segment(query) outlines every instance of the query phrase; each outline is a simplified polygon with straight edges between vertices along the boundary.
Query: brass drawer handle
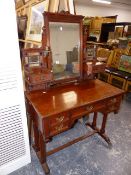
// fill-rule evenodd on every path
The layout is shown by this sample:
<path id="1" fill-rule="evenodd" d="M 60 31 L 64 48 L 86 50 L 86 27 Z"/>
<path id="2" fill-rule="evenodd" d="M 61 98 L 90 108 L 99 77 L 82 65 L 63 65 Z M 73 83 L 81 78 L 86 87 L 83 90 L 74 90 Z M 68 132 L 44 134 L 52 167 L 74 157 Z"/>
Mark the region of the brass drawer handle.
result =
<path id="1" fill-rule="evenodd" d="M 88 111 L 92 110 L 93 108 L 93 106 L 87 106 L 86 109 Z"/>
<path id="2" fill-rule="evenodd" d="M 64 120 L 64 116 L 60 116 L 62 117 L 58 117 L 56 118 L 57 122 L 62 122 Z"/>
<path id="3" fill-rule="evenodd" d="M 58 132 L 62 130 L 63 128 L 63 124 L 59 125 L 61 126 L 56 127 L 56 129 Z"/>

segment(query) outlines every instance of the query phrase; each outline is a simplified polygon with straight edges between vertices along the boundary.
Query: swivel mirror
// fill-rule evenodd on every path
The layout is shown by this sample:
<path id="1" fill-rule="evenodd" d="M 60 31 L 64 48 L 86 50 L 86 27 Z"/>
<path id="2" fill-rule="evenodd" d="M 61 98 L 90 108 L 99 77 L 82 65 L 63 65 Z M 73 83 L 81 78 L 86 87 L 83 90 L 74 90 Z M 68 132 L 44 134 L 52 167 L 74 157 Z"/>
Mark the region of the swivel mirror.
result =
<path id="1" fill-rule="evenodd" d="M 56 80 L 58 79 L 62 79 L 74 77 L 79 77 L 80 75 L 80 41 L 79 24 L 53 22 L 49 22 L 50 34 L 50 44 L 52 52 L 52 62 L 54 79 Z"/>
<path id="2" fill-rule="evenodd" d="M 45 12 L 44 14 L 45 24 L 47 35 L 47 46 L 51 49 L 52 57 L 52 66 L 53 80 L 57 81 L 58 80 L 79 79 L 82 75 L 82 22 L 83 16 L 72 15 L 66 14 L 61 14 Z"/>

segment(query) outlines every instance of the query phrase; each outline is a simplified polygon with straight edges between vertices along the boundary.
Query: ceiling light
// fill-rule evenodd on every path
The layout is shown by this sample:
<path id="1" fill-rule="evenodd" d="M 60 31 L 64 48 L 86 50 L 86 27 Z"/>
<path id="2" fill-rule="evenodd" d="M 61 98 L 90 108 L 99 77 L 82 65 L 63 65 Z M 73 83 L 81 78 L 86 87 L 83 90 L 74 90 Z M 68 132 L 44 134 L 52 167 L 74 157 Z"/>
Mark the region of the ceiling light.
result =
<path id="1" fill-rule="evenodd" d="M 111 2 L 110 1 L 100 0 L 91 0 L 94 2 L 102 3 L 107 4 L 111 4 Z"/>

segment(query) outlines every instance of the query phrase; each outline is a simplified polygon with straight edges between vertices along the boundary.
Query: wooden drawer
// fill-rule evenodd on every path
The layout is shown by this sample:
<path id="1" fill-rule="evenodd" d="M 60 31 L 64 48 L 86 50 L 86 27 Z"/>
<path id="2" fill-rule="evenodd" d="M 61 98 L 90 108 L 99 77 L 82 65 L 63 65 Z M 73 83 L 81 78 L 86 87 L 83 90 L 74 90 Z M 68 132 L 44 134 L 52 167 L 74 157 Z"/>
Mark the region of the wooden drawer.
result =
<path id="1" fill-rule="evenodd" d="M 118 97 L 114 97 L 106 101 L 107 106 L 107 110 L 105 111 L 109 112 L 113 112 L 118 111 L 120 106 L 121 98 L 119 95 Z"/>
<path id="2" fill-rule="evenodd" d="M 115 103 L 115 105 L 120 103 L 121 99 L 121 96 L 117 96 L 119 97 L 115 97 L 108 99 L 106 102 L 108 107 L 109 106 L 114 105 Z"/>
<path id="3" fill-rule="evenodd" d="M 97 103 L 92 104 L 83 106 L 75 109 L 73 111 L 72 109 L 71 115 L 72 113 L 72 118 L 78 118 L 83 115 L 93 112 L 97 111 L 97 110 L 105 108 L 105 105 L 104 100 L 103 102 Z"/>
<path id="4" fill-rule="evenodd" d="M 59 114 L 58 114 L 51 117 L 50 116 L 49 123 L 50 121 L 50 126 L 54 126 L 65 122 L 68 121 L 69 121 L 69 116 L 70 118 L 69 113 L 64 112 Z"/>
<path id="5" fill-rule="evenodd" d="M 58 114 L 50 117 L 49 121 L 50 135 L 51 136 L 55 135 L 64 131 L 69 128 L 70 122 L 70 114 L 68 112 L 65 112 Z"/>
<path id="6" fill-rule="evenodd" d="M 63 121 L 65 122 L 58 123 L 55 125 L 51 127 L 50 128 L 50 136 L 53 136 L 58 134 L 64 131 L 69 129 L 69 121 Z"/>

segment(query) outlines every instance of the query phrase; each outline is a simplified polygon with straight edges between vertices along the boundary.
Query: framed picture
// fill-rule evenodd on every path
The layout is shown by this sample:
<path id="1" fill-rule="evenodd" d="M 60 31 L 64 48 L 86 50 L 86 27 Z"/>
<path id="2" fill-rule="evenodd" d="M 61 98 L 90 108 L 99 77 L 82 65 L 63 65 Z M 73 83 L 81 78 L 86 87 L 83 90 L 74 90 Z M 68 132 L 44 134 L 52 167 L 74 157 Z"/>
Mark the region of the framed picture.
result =
<path id="1" fill-rule="evenodd" d="M 26 40 L 29 40 L 41 42 L 42 36 L 42 28 L 44 25 L 43 15 L 44 11 L 47 11 L 48 10 L 49 0 L 46 0 L 42 2 L 35 5 L 31 7 L 30 11 L 29 20 L 28 27 L 26 35 Z"/>
<path id="2" fill-rule="evenodd" d="M 48 11 L 51 12 L 58 12 L 58 10 L 59 2 L 62 0 L 49 0 L 49 7 Z"/>
<path id="3" fill-rule="evenodd" d="M 95 46 L 92 44 L 88 44 L 85 52 L 87 52 L 85 54 L 88 61 L 91 61 L 95 59 L 96 57 L 96 46 Z"/>
<path id="4" fill-rule="evenodd" d="M 28 21 L 27 15 L 23 15 L 25 16 L 17 16 L 17 21 L 18 31 L 18 35 L 19 39 L 23 39 L 24 41 L 25 37 L 26 30 L 27 24 L 27 19 Z"/>
<path id="5" fill-rule="evenodd" d="M 24 5 L 24 0 L 15 0 L 16 9 Z"/>
<path id="6" fill-rule="evenodd" d="M 40 66 L 41 67 L 43 63 L 43 59 L 45 52 L 44 53 L 43 49 L 35 48 L 31 48 L 27 49 L 24 49 L 23 52 L 23 60 L 22 58 L 23 63 L 24 67 L 25 65 L 25 69 L 28 69 L 29 67 L 33 67 Z M 38 72 L 36 69 L 37 73 L 38 73 Z"/>
<path id="7" fill-rule="evenodd" d="M 131 56 L 126 55 L 122 55 L 120 58 L 119 67 L 118 69 L 123 71 L 131 73 Z"/>

